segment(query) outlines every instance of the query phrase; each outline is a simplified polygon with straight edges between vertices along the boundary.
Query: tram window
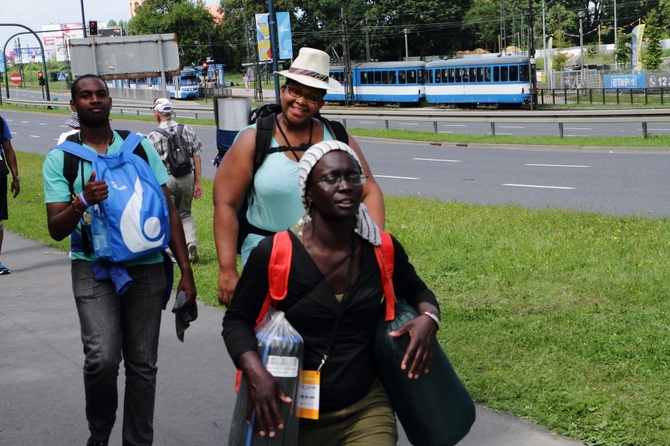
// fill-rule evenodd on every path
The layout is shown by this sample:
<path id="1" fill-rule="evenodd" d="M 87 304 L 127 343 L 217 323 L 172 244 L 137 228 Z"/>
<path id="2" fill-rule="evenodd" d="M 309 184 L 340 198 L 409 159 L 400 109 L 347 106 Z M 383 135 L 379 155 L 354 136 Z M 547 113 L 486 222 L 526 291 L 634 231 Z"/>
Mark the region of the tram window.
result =
<path id="1" fill-rule="evenodd" d="M 433 70 L 427 70 L 426 73 L 427 77 L 426 79 L 427 83 L 428 83 L 432 84 L 434 79 L 433 72 Z"/>
<path id="2" fill-rule="evenodd" d="M 408 70 L 407 73 L 407 79 L 409 84 L 416 84 L 417 82 L 417 74 L 416 70 Z"/>
<path id="3" fill-rule="evenodd" d="M 490 82 L 491 80 L 491 67 L 486 67 L 482 70 L 484 70 L 483 74 L 484 82 Z"/>
<path id="4" fill-rule="evenodd" d="M 389 84 L 389 72 L 385 71 L 381 72 L 380 71 L 381 79 L 381 84 Z"/>
<path id="5" fill-rule="evenodd" d="M 374 83 L 377 84 L 381 84 L 381 72 L 377 71 L 372 73 L 374 73 Z"/>
<path id="6" fill-rule="evenodd" d="M 526 65 L 522 65 L 520 68 L 520 80 L 523 81 L 528 81 L 530 80 L 529 71 L 529 67 Z"/>
<path id="7" fill-rule="evenodd" d="M 469 81 L 472 82 L 477 82 L 477 69 L 473 67 L 469 69 Z"/>
<path id="8" fill-rule="evenodd" d="M 435 83 L 438 84 L 442 82 L 442 70 L 438 70 L 440 69 L 434 71 L 435 79 Z"/>
<path id="9" fill-rule="evenodd" d="M 496 67 L 493 67 L 493 71 L 494 77 L 493 75 L 494 82 L 499 82 L 500 80 L 500 67 Z"/>
<path id="10" fill-rule="evenodd" d="M 398 73 L 398 83 L 401 84 L 406 84 L 407 82 L 406 76 L 406 72 L 403 70 L 399 70 Z"/>
<path id="11" fill-rule="evenodd" d="M 445 70 L 445 75 L 444 82 L 447 83 L 455 83 L 455 69 L 451 68 L 452 69 Z"/>
<path id="12" fill-rule="evenodd" d="M 459 83 L 462 82 L 461 71 L 461 69 L 455 69 L 454 72 L 454 81 L 455 83 Z"/>
<path id="13" fill-rule="evenodd" d="M 469 82 L 469 72 L 467 68 L 464 68 L 460 69 L 461 73 L 461 77 L 462 77 L 461 81 L 465 83 Z"/>
<path id="14" fill-rule="evenodd" d="M 476 82 L 480 82 L 479 83 L 483 82 L 483 67 L 477 67 L 476 70 Z"/>
<path id="15" fill-rule="evenodd" d="M 501 72 L 501 76 L 500 80 L 503 82 L 507 82 L 508 80 L 508 68 L 507 66 L 504 66 L 500 67 Z"/>
<path id="16" fill-rule="evenodd" d="M 519 67 L 515 65 L 509 67 L 509 80 L 512 81 L 518 81 L 519 77 Z"/>
<path id="17" fill-rule="evenodd" d="M 360 84 L 363 85 L 368 84 L 368 73 L 366 72 L 360 72 Z"/>

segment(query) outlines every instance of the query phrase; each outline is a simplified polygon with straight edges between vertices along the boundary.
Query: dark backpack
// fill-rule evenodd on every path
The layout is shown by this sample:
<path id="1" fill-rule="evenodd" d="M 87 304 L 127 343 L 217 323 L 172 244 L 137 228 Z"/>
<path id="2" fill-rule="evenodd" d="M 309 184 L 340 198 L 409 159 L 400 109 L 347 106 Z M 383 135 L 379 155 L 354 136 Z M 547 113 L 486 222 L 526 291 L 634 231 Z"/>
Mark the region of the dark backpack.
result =
<path id="1" fill-rule="evenodd" d="M 272 153 L 290 150 L 291 148 L 285 146 L 277 147 L 270 147 L 274 130 L 275 119 L 275 115 L 281 112 L 281 104 L 270 103 L 262 105 L 253 110 L 250 115 L 250 124 L 256 123 L 256 149 L 254 159 L 253 174 L 255 174 L 261 166 L 268 155 Z M 237 214 L 238 222 L 237 253 L 241 253 L 241 249 L 243 241 L 249 233 L 253 233 L 265 236 L 273 235 L 275 233 L 254 226 L 249 223 L 246 216 L 248 208 L 248 202 L 247 193 Z M 331 121 L 318 114 L 315 117 L 321 121 L 324 126 L 334 138 L 342 142 L 349 143 L 348 134 L 345 127 L 339 121 Z"/>
<path id="2" fill-rule="evenodd" d="M 166 138 L 168 147 L 165 160 L 166 166 L 170 174 L 175 177 L 180 177 L 191 173 L 193 169 L 189 152 L 188 146 L 182 134 L 184 125 L 178 123 L 176 132 L 172 133 L 160 128 L 154 130 Z"/>

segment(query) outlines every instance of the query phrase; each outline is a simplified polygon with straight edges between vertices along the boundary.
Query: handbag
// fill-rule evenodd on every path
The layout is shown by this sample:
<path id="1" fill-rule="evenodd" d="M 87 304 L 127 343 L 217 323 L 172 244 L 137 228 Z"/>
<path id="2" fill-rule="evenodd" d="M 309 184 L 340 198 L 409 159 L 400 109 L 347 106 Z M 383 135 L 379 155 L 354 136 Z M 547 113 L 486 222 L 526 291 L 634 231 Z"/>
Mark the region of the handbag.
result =
<path id="1" fill-rule="evenodd" d="M 390 337 L 388 333 L 398 328 L 418 315 L 417 310 L 402 299 L 397 299 L 395 306 L 395 318 L 387 322 L 383 316 L 377 324 L 374 339 L 374 347 L 375 361 L 379 377 L 389 396 L 395 412 L 409 440 L 413 445 L 430 446 L 443 446 L 454 445 L 466 436 L 475 420 L 475 405 L 468 392 L 453 368 L 446 354 L 438 343 L 435 344 L 434 358 L 428 374 L 423 374 L 417 379 L 409 379 L 406 370 L 401 370 L 401 363 L 409 342 L 409 334 L 398 338 Z"/>

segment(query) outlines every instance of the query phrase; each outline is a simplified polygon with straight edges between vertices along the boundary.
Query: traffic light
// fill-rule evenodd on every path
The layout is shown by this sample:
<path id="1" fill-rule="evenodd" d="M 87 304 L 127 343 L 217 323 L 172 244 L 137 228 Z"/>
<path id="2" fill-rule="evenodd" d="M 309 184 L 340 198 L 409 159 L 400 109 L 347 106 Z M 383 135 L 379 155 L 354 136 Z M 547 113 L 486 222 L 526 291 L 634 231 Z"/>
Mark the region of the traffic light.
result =
<path id="1" fill-rule="evenodd" d="M 44 86 L 46 85 L 46 81 L 44 77 L 44 75 L 42 71 L 39 71 L 38 74 L 38 82 L 40 86 Z"/>
<path id="2" fill-rule="evenodd" d="M 96 35 L 98 35 L 98 25 L 97 21 L 89 21 L 89 34 L 93 36 Z"/>

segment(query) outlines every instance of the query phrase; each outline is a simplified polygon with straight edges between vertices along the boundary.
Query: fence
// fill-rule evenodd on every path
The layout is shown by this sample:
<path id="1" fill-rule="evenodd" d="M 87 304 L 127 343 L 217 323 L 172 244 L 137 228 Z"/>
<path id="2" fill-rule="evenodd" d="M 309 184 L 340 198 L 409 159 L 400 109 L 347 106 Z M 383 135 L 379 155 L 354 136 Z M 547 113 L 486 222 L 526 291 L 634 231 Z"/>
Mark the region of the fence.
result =
<path id="1" fill-rule="evenodd" d="M 633 105 L 637 106 L 646 105 L 670 105 L 670 88 L 644 89 L 616 89 L 594 88 L 573 89 L 564 88 L 560 89 L 540 89 L 538 93 L 538 105 L 567 105 L 588 104 L 596 105 L 600 104 L 605 105 Z"/>

